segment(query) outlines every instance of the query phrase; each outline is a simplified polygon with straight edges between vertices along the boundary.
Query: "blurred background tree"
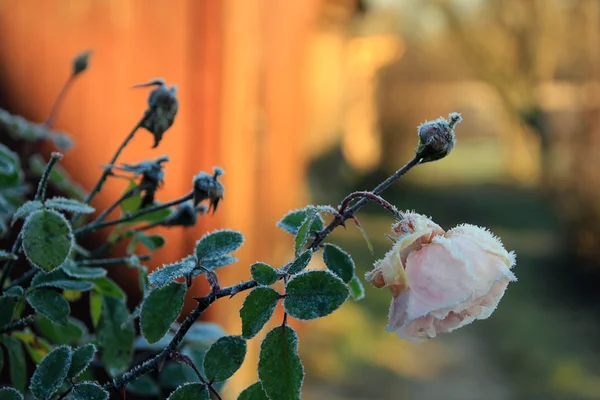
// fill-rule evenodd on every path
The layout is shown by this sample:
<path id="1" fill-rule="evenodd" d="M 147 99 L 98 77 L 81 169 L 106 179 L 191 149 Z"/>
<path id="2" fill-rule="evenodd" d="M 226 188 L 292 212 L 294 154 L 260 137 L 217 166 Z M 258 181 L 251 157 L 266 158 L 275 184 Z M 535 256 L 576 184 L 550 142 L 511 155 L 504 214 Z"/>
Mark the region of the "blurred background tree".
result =
<path id="1" fill-rule="evenodd" d="M 157 197 L 171 198 L 184 192 L 190 183 L 182 178 L 216 164 L 228 171 L 222 178 L 227 190 L 219 215 L 203 219 L 200 227 L 180 233 L 165 232 L 170 244 L 156 254 L 152 268 L 188 253 L 203 231 L 217 227 L 237 228 L 249 238 L 239 257 L 245 265 L 260 259 L 276 265 L 291 258 L 285 238 L 274 225 L 287 209 L 313 203 L 337 203 L 350 190 L 369 188 L 412 156 L 417 124 L 457 110 L 465 119 L 457 129 L 458 145 L 448 159 L 417 168 L 386 195 L 399 206 L 433 216 L 445 229 L 464 221 L 491 227 L 518 256 L 515 272 L 519 278 L 491 319 L 423 345 L 408 344 L 383 331 L 390 296 L 369 287 L 363 303 L 348 304 L 329 318 L 303 326 L 301 350 L 309 376 L 303 397 L 307 399 L 600 399 L 599 324 L 597 319 L 600 260 L 600 80 L 600 4 L 598 0 L 228 0 L 130 1 L 116 0 L 38 1 L 0 0 L 0 106 L 34 120 L 42 120 L 62 82 L 61 76 L 72 55 L 85 48 L 94 49 L 94 66 L 68 97 L 55 125 L 73 134 L 78 147 L 63 160 L 74 178 L 89 188 L 127 130 L 136 118 L 147 93 L 128 88 L 158 75 L 178 85 L 181 105 L 177 122 L 165 137 L 160 152 L 171 154 L 167 184 Z M 358 270 L 363 272 L 390 247 L 384 235 L 392 222 L 389 217 L 368 206 L 361 219 L 376 247 L 372 256 L 355 230 L 335 233 L 337 240 L 351 246 Z M 231 334 L 241 331 L 237 313 L 242 297 L 216 306 L 208 317 L 222 323 Z M 249 349 L 247 366 L 230 383 L 230 397 L 255 380 L 256 347 Z M 151 135 L 139 136 L 122 160 L 154 158 Z M 113 183 L 97 200 L 105 206 L 124 189 Z M 228 284 L 247 278 L 231 267 L 223 281 Z M 114 278 L 127 281 L 126 271 Z"/>

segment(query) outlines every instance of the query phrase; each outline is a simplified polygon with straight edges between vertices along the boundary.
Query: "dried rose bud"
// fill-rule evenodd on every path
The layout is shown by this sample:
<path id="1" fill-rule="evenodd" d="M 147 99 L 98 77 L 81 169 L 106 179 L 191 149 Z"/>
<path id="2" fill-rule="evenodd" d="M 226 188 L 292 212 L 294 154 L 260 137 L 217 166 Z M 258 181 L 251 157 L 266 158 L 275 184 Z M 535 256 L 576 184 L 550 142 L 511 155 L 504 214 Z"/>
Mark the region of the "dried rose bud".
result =
<path id="1" fill-rule="evenodd" d="M 455 144 L 455 139 L 454 126 L 463 120 L 459 113 L 451 113 L 448 120 L 442 117 L 432 121 L 426 122 L 420 125 L 418 129 L 419 142 L 416 151 L 417 156 L 422 158 L 421 163 L 433 161 L 443 158 L 451 152 Z"/>
<path id="2" fill-rule="evenodd" d="M 405 219 L 394 225 L 393 231 L 399 235 L 395 244 L 382 260 L 376 261 L 374 270 L 366 274 L 367 280 L 377 287 L 388 287 L 393 294 L 387 330 L 396 332 L 399 337 L 412 341 L 421 341 L 452 331 L 479 319 L 487 319 L 497 306 L 505 291 L 509 282 L 517 280 L 511 269 L 515 264 L 515 255 L 506 251 L 500 240 L 483 228 L 472 225 L 464 224 L 445 232 L 430 219 L 415 213 L 407 213 Z"/>
<path id="3" fill-rule="evenodd" d="M 87 50 L 77 55 L 73 61 L 73 75 L 76 75 L 81 73 L 85 71 L 87 68 L 89 64 L 89 59 L 92 52 L 91 50 Z"/>
<path id="4" fill-rule="evenodd" d="M 220 167 L 213 167 L 214 174 L 213 175 L 203 172 L 198 173 L 193 179 L 193 197 L 194 207 L 204 200 L 209 199 L 210 203 L 209 209 L 213 207 L 213 214 L 216 210 L 219 202 L 223 197 L 224 193 L 224 187 L 218 179 L 224 172 Z"/>
<path id="5" fill-rule="evenodd" d="M 148 109 L 142 126 L 152 133 L 154 137 L 154 143 L 153 148 L 157 147 L 162 139 L 163 134 L 170 128 L 173 123 L 178 110 L 178 100 L 176 96 L 177 86 L 173 85 L 167 87 L 166 82 L 162 79 L 158 78 L 143 84 L 136 85 L 133 87 L 140 87 L 157 86 L 150 94 L 148 98 Z"/>
<path id="6" fill-rule="evenodd" d="M 176 211 L 169 216 L 166 220 L 161 223 L 161 225 L 166 226 L 192 226 L 196 224 L 197 220 L 197 216 L 198 210 L 189 202 L 185 202 L 178 207 Z"/>

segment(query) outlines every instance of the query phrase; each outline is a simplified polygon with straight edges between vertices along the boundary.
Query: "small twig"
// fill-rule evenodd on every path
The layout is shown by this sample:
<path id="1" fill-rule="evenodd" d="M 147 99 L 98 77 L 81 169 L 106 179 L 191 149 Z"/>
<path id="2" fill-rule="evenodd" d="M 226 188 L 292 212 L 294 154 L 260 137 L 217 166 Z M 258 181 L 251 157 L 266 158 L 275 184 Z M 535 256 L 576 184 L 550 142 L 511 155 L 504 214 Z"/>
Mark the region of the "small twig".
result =
<path id="1" fill-rule="evenodd" d="M 47 118 L 43 124 L 48 129 L 52 127 L 55 118 L 58 113 L 61 104 L 69 89 L 74 81 L 77 74 L 71 74 L 61 89 L 55 101 Z"/>
<path id="2" fill-rule="evenodd" d="M 283 320 L 281 326 L 281 327 L 285 327 L 287 324 L 287 317 L 288 315 L 284 307 L 284 311 Z M 288 280 L 288 276 L 286 273 L 283 277 L 284 283 L 284 288 L 286 284 L 287 285 Z M 285 297 L 285 295 L 281 296 L 284 297 Z"/>
<path id="3" fill-rule="evenodd" d="M 108 164 L 110 165 L 114 165 L 123 150 L 133 138 L 138 129 L 140 129 L 144 124 L 147 118 L 151 115 L 151 111 L 147 111 L 127 136 L 117 150 L 111 159 Z M 100 192 L 102 188 L 104 183 L 110 174 L 113 169 L 109 168 L 104 170 L 97 183 L 95 186 L 86 198 L 84 202 L 88 205 L 98 192 Z M 80 214 L 78 213 L 72 217 L 71 222 L 72 226 L 76 224 L 79 218 Z"/>
<path id="4" fill-rule="evenodd" d="M 10 283 L 7 287 L 7 289 L 11 288 L 12 287 L 25 284 L 29 282 L 36 274 L 39 270 L 36 268 L 32 268 L 26 273 L 16 279 Z"/>
<path id="5" fill-rule="evenodd" d="M 62 154 L 57 152 L 53 152 L 41 178 L 35 196 L 35 200 L 40 201 L 44 200 L 45 193 L 51 171 L 55 164 L 62 159 Z M 22 245 L 22 232 L 20 232 L 11 250 L 11 252 L 15 257 L 8 259 L 3 268 L 2 275 L 0 278 L 0 294 L 2 294 L 4 285 L 12 270 L 14 262 L 18 257 L 21 251 Z"/>
<path id="6" fill-rule="evenodd" d="M 99 223 L 91 223 L 74 231 L 74 235 L 78 236 L 87 232 L 118 224 L 134 220 L 144 215 L 180 204 L 193 198 L 193 192 L 190 192 L 182 197 L 167 203 L 160 204 L 152 207 L 143 209 L 137 212 L 119 219 L 115 220 L 107 221 Z"/>
<path id="7" fill-rule="evenodd" d="M 86 260 L 78 261 L 76 265 L 83 266 L 89 266 L 93 267 L 102 266 L 116 265 L 126 263 L 131 259 L 131 255 L 126 257 L 110 258 L 104 259 Z M 140 261 L 147 261 L 151 259 L 151 254 L 147 254 L 143 255 L 137 256 Z"/>
<path id="8" fill-rule="evenodd" d="M 35 315 L 29 315 L 17 321 L 10 323 L 2 328 L 0 330 L 0 334 L 3 334 L 29 326 L 33 324 L 35 319 Z"/>
<path id="9" fill-rule="evenodd" d="M 219 394 L 216 390 L 212 385 L 212 382 L 209 382 L 204 378 L 196 367 L 192 359 L 185 355 L 178 352 L 174 352 L 171 356 L 171 358 L 183 362 L 192 368 L 198 377 L 201 382 L 216 396 L 218 400 L 222 400 Z"/>

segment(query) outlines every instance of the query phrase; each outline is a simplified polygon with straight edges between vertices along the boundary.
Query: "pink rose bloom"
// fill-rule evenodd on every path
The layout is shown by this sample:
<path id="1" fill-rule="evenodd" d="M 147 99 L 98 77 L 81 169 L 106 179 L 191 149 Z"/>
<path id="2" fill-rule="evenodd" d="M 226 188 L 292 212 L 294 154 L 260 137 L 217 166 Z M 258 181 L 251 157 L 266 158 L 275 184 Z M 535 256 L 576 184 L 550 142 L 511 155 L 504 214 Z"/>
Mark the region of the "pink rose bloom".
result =
<path id="1" fill-rule="evenodd" d="M 511 269 L 515 264 L 515 254 L 505 250 L 500 240 L 484 228 L 466 224 L 455 227 L 447 232 L 428 218 L 408 211 L 403 219 L 392 227 L 397 236 L 394 247 L 380 260 L 376 262 L 374 270 L 366 274 L 366 279 L 378 288 L 388 287 L 393 296 L 386 330 L 396 332 L 400 338 L 416 342 L 432 338 L 439 334 L 451 332 L 478 319 L 487 319 L 497 306 L 505 291 L 509 282 L 517 280 Z"/>

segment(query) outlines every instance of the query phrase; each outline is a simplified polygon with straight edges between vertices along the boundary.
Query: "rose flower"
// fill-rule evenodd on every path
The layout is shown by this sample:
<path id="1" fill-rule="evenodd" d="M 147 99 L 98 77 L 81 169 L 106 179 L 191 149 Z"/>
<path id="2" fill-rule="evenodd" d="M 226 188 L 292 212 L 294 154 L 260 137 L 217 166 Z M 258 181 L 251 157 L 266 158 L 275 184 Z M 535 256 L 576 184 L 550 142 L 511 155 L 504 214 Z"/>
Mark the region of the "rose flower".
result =
<path id="1" fill-rule="evenodd" d="M 478 319 L 487 319 L 497 306 L 505 291 L 509 282 L 517 280 L 511 269 L 515 264 L 515 254 L 505 250 L 500 240 L 484 228 L 466 224 L 460 225 L 446 232 L 429 218 L 413 212 L 406 212 L 404 218 L 393 226 L 395 244 L 385 257 L 375 263 L 375 268 L 366 275 L 366 279 L 377 288 L 387 287 L 393 295 L 386 329 L 397 333 L 400 338 L 416 342 L 432 338 L 439 334 L 451 332 Z"/>

